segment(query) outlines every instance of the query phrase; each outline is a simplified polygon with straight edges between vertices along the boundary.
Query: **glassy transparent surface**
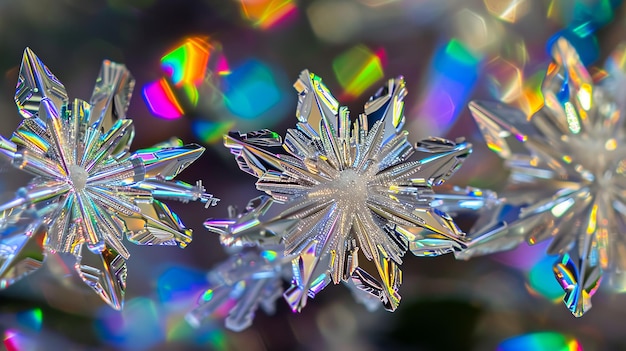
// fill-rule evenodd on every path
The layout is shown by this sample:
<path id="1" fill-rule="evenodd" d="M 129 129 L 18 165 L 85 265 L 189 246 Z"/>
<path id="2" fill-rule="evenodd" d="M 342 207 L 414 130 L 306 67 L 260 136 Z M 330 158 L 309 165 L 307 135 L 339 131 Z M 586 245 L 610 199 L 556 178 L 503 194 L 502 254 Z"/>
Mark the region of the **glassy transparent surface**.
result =
<path id="1" fill-rule="evenodd" d="M 184 248 L 191 240 L 191 232 L 167 206 L 156 198 L 186 201 L 199 200 L 215 206 L 217 200 L 205 192 L 201 184 L 193 185 L 172 179 L 203 153 L 204 148 L 195 144 L 185 145 L 175 139 L 148 149 L 129 152 L 134 133 L 133 120 L 125 118 L 135 81 L 124 65 L 104 60 L 90 102 L 77 99 L 70 101 L 63 85 L 29 48 L 24 53 L 14 100 L 24 120 L 9 140 L 0 136 L 0 156 L 15 167 L 35 176 L 28 185 L 18 190 L 14 198 L 1 204 L 4 229 L 1 238 L 3 267 L 0 273 L 3 288 L 36 269 L 42 260 L 41 254 L 73 254 L 76 258 L 75 268 L 82 280 L 114 308 L 121 309 L 126 285 L 126 261 L 131 255 L 123 243 L 124 235 L 131 242 L 142 245 L 178 245 Z M 28 246 L 38 248 L 39 255 L 26 254 Z M 97 256 L 94 260 L 86 260 L 91 255 Z"/>

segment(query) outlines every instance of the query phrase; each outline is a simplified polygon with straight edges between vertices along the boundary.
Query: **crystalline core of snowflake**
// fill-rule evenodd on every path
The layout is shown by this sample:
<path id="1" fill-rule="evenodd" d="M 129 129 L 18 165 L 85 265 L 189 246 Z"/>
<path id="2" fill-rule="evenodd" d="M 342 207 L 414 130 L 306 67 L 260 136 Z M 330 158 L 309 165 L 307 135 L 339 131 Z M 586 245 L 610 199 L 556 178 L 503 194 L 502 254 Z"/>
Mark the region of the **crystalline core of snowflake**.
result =
<path id="1" fill-rule="evenodd" d="M 199 183 L 195 186 L 172 179 L 203 153 L 203 148 L 196 145 L 184 146 L 176 139 L 153 148 L 129 152 L 134 133 L 131 119 L 125 119 L 134 81 L 124 66 L 108 61 L 104 61 L 89 103 L 76 99 L 70 103 L 65 88 L 30 49 L 25 50 L 14 99 L 24 119 L 10 140 L 0 137 L 0 156 L 15 166 L 35 176 L 28 186 L 19 190 L 14 199 L 0 205 L 0 210 L 10 214 L 16 209 L 26 206 L 38 206 L 37 223 L 46 229 L 46 238 L 41 249 L 51 253 L 73 254 L 79 262 L 89 252 L 101 257 L 96 267 L 76 264 L 80 277 L 115 308 L 121 308 L 125 286 L 127 250 L 122 241 L 124 234 L 134 243 L 146 245 L 178 244 L 183 248 L 191 239 L 191 233 L 165 204 L 155 199 L 201 200 L 210 204 L 216 203 Z M 23 247 L 27 241 L 40 237 L 32 234 L 32 227 L 9 235 L 5 233 L 0 239 L 3 243 L 23 239 L 24 243 L 15 247 Z M 7 266 L 20 266 L 21 255 L 9 254 L 5 256 Z M 14 281 L 8 269 L 2 269 L 0 275 L 4 285 Z M 89 250 L 83 252 L 84 243 Z"/>
<path id="2" fill-rule="evenodd" d="M 392 79 L 366 104 L 364 113 L 351 123 L 347 108 L 341 107 L 316 75 L 304 71 L 294 86 L 299 93 L 297 129 L 289 129 L 284 141 L 275 133 L 265 130 L 246 134 L 232 133 L 225 137 L 225 144 L 235 156 L 241 169 L 259 178 L 256 187 L 289 206 L 279 217 L 298 220 L 298 224 L 283 235 L 286 255 L 298 255 L 294 262 L 294 287 L 285 293 L 294 311 L 304 307 L 308 291 L 322 288 L 326 283 L 317 280 L 324 271 L 335 283 L 350 279 L 360 288 L 379 297 L 388 309 L 395 310 L 400 298 L 397 291 L 401 282 L 400 259 L 409 247 L 418 255 L 440 254 L 465 247 L 464 235 L 446 214 L 429 206 L 434 197 L 432 186 L 441 184 L 458 168 L 471 150 L 467 143 L 434 138 L 424 140 L 414 146 L 407 141 L 407 131 L 400 130 L 404 121 L 403 102 L 406 92 L 403 78 Z M 359 254 L 374 262 L 379 280 L 359 266 Z"/>
<path id="3" fill-rule="evenodd" d="M 470 108 L 490 148 L 504 158 L 512 171 L 510 188 L 503 194 L 510 203 L 523 205 L 521 210 L 503 226 L 485 236 L 476 246 L 477 253 L 495 251 L 511 246 L 506 242 L 518 242 L 523 238 L 532 244 L 551 239 L 547 253 L 561 255 L 554 267 L 555 276 L 565 291 L 564 301 L 574 315 L 581 316 L 591 307 L 591 297 L 597 289 L 604 271 L 608 274 L 611 284 L 623 292 L 626 282 L 623 273 L 626 269 L 626 239 L 626 199 L 623 195 L 626 191 L 626 135 L 623 124 L 626 101 L 623 96 L 626 72 L 620 64 L 625 48 L 621 47 L 607 62 L 608 77 L 596 84 L 582 63 L 575 49 L 564 39 L 560 39 L 552 46 L 554 61 L 549 67 L 542 88 L 545 106 L 528 120 L 521 112 L 501 105 L 483 102 L 471 102 Z"/>

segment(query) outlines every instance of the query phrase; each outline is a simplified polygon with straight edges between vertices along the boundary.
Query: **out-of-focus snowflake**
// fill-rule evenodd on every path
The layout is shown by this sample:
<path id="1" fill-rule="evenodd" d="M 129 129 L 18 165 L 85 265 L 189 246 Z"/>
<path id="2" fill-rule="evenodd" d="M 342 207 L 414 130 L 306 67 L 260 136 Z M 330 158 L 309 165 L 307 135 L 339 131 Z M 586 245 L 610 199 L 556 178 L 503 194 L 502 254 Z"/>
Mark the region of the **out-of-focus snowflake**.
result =
<path id="1" fill-rule="evenodd" d="M 207 229 L 220 235 L 220 240 L 228 249 L 231 255 L 228 259 L 210 271 L 208 275 L 209 289 L 202 294 L 198 301 L 198 306 L 188 314 L 187 320 L 196 327 L 215 315 L 227 315 L 225 322 L 227 328 L 238 332 L 251 325 L 255 313 L 259 306 L 267 313 L 274 313 L 276 299 L 284 294 L 283 281 L 293 281 L 292 261 L 295 257 L 284 257 L 284 245 L 280 243 L 278 234 L 289 230 L 297 224 L 297 220 L 267 216 L 268 209 L 276 203 L 270 196 L 263 195 L 249 201 L 243 212 L 239 213 L 234 205 L 229 207 L 229 219 L 209 219 L 204 223 Z M 374 310 L 380 306 L 380 299 L 357 288 L 350 280 L 346 284 L 357 301 L 365 305 L 368 310 Z M 326 270 L 316 274 L 316 282 L 306 294 L 312 298 L 329 283 L 328 272 Z M 292 285 L 292 289 L 298 286 Z"/>
<path id="2" fill-rule="evenodd" d="M 217 200 L 206 194 L 200 182 L 195 186 L 172 179 L 202 154 L 205 149 L 196 145 L 185 145 L 175 139 L 148 149 L 128 152 L 135 132 L 131 120 L 125 118 L 135 80 L 123 65 L 104 60 L 90 101 L 69 100 L 65 88 L 30 49 L 25 49 L 14 99 L 24 119 L 10 140 L 0 137 L 0 156 L 15 166 L 35 176 L 26 187 L 20 189 L 13 199 L 0 205 L 3 229 L 0 239 L 0 276 L 2 288 L 7 286 L 40 266 L 24 255 L 25 247 L 36 242 L 40 253 L 75 255 L 77 260 L 76 269 L 83 280 L 114 308 L 121 308 L 126 282 L 126 263 L 129 253 L 122 242 L 124 234 L 131 242 L 142 245 L 178 245 L 184 248 L 191 240 L 191 232 L 167 206 L 156 199 L 199 200 L 213 206 Z M 81 257 L 92 253 L 99 257 L 97 266 L 80 265 Z M 33 219 L 30 224 L 23 220 L 29 216 Z M 42 227 L 46 237 L 40 235 Z"/>
<path id="3" fill-rule="evenodd" d="M 423 140 L 414 146 L 407 141 L 407 132 L 401 129 L 404 122 L 403 102 L 406 92 L 403 78 L 392 79 L 365 104 L 365 111 L 352 124 L 346 107 L 341 107 L 316 75 L 303 71 L 295 85 L 299 95 L 297 129 L 289 129 L 283 143 L 279 134 L 266 130 L 244 134 L 232 133 L 225 137 L 225 144 L 236 157 L 241 169 L 259 178 L 257 188 L 272 196 L 274 200 L 287 204 L 287 209 L 277 216 L 282 219 L 298 219 L 297 226 L 281 234 L 285 245 L 285 256 L 294 256 L 294 286 L 284 293 L 293 310 L 299 310 L 305 305 L 308 292 L 324 286 L 318 278 L 326 273 L 334 283 L 350 280 L 361 289 L 380 298 L 388 310 L 395 310 L 400 300 L 397 290 L 401 282 L 400 259 L 409 248 L 417 255 L 435 255 L 466 247 L 464 236 L 449 216 L 430 205 L 435 198 L 432 187 L 445 181 L 460 165 L 471 150 L 469 144 L 436 138 Z M 359 265 L 359 255 L 373 262 L 377 272 L 374 276 Z"/>
<path id="4" fill-rule="evenodd" d="M 201 295 L 198 301 L 198 306 L 186 316 L 191 325 L 198 326 L 210 316 L 216 314 L 226 316 L 225 325 L 229 330 L 240 331 L 250 326 L 253 320 L 255 313 L 259 306 L 269 315 L 275 312 L 275 301 L 283 294 L 284 268 L 291 262 L 282 255 L 283 245 L 278 245 L 274 247 L 261 248 L 257 247 L 244 247 L 238 252 L 233 254 L 226 260 L 210 271 L 207 278 L 210 288 Z"/>
<path id="5" fill-rule="evenodd" d="M 552 239 L 546 254 L 558 254 L 561 258 L 554 264 L 554 273 L 565 292 L 564 301 L 574 316 L 582 316 L 591 306 L 590 299 L 599 286 L 603 272 L 608 275 L 611 285 L 623 291 L 626 286 L 626 182 L 626 134 L 623 127 L 626 108 L 626 72 L 623 59 L 626 47 L 621 46 L 607 62 L 605 78 L 596 84 L 580 60 L 578 53 L 565 39 L 559 39 L 552 48 L 554 61 L 549 67 L 542 88 L 545 106 L 529 119 L 520 111 L 493 103 L 471 102 L 470 109 L 482 132 L 489 147 L 505 159 L 512 172 L 508 190 L 501 194 L 510 204 L 520 207 L 495 230 L 488 230 L 465 255 L 477 254 L 507 249 L 525 239 L 531 244 Z"/>

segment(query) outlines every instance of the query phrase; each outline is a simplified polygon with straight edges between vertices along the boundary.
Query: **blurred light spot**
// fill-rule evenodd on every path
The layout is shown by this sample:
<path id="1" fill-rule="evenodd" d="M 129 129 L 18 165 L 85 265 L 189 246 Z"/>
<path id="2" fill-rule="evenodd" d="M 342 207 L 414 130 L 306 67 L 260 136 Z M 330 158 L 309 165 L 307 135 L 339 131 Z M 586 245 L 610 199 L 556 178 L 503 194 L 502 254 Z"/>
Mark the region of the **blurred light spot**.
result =
<path id="1" fill-rule="evenodd" d="M 326 307 L 319 312 L 316 317 L 316 323 L 320 332 L 324 338 L 330 345 L 347 340 L 353 339 L 357 331 L 357 320 L 353 312 L 341 304 L 334 304 Z"/>
<path id="2" fill-rule="evenodd" d="M 241 7 L 241 12 L 244 18 L 252 23 L 253 26 L 262 29 L 268 29 L 293 17 L 297 12 L 297 8 L 293 0 L 239 0 Z"/>
<path id="3" fill-rule="evenodd" d="M 220 329 L 210 323 L 196 327 L 192 327 L 183 317 L 178 318 L 172 318 L 168 324 L 166 336 L 166 340 L 169 342 L 183 342 L 187 344 L 191 344 L 201 346 L 210 346 L 212 350 L 228 350 L 228 342 L 226 334 Z"/>
<path id="4" fill-rule="evenodd" d="M 215 69 L 218 74 L 219 75 L 223 76 L 231 73 L 228 62 L 227 61 L 225 56 L 221 55 L 217 58 L 216 65 L 216 69 Z"/>
<path id="5" fill-rule="evenodd" d="M 161 59 L 161 67 L 165 76 L 158 81 L 149 83 L 144 86 L 143 93 L 144 100 L 152 113 L 162 118 L 173 119 L 181 117 L 191 109 L 195 109 L 201 97 L 205 101 L 209 102 L 222 101 L 214 98 L 215 93 L 219 91 L 219 85 L 218 78 L 227 75 L 230 71 L 227 60 L 221 51 L 221 46 L 218 42 L 212 41 L 207 37 L 196 36 L 186 38 L 174 48 L 166 53 Z"/>
<path id="6" fill-rule="evenodd" d="M 577 96 L 581 106 L 584 110 L 589 111 L 591 107 L 592 101 L 592 86 L 589 84 L 586 83 L 582 84 L 580 89 L 578 92 Z"/>
<path id="7" fill-rule="evenodd" d="M 549 244 L 549 241 L 544 241 L 534 245 L 530 245 L 526 243 L 522 243 L 514 249 L 509 251 L 493 254 L 490 257 L 500 263 L 520 270 L 526 272 L 533 268 L 541 260 L 545 257 L 545 252 Z M 516 212 L 512 215 L 517 215 L 519 208 L 514 208 L 510 208 Z"/>
<path id="8" fill-rule="evenodd" d="M 470 93 L 474 87 L 478 74 L 478 69 L 480 62 L 480 58 L 476 56 L 470 51 L 457 39 L 453 39 L 437 50 L 431 61 L 431 70 L 428 79 L 428 84 L 425 89 L 425 94 L 420 101 L 418 116 L 428 119 L 435 129 L 432 133 L 439 134 L 443 133 L 452 125 L 459 113 L 465 106 Z"/>
<path id="9" fill-rule="evenodd" d="M 523 80 L 521 71 L 515 64 L 500 57 L 497 57 L 487 63 L 485 70 L 490 83 L 491 93 L 497 99 L 508 104 L 510 104 L 519 99 L 522 95 L 522 82 Z"/>
<path id="10" fill-rule="evenodd" d="M 484 17 L 468 9 L 464 9 L 457 13 L 454 19 L 455 31 L 455 35 L 456 39 L 463 44 L 466 50 L 470 50 L 475 54 L 484 53 L 491 45 L 496 43 L 502 31 L 500 27 L 490 18 L 485 19 Z"/>
<path id="11" fill-rule="evenodd" d="M 497 351 L 527 351 L 531 350 L 536 351 L 583 351 L 582 345 L 574 338 L 555 332 L 536 332 L 510 338 L 502 342 L 498 346 Z"/>
<path id="12" fill-rule="evenodd" d="M 120 312 L 112 310 L 107 306 L 102 309 L 100 317 L 95 322 L 95 329 L 101 340 L 106 343 L 116 347 L 131 350 L 145 350 L 164 341 L 165 337 L 165 333 L 164 328 L 161 323 L 163 319 L 157 310 L 155 303 L 151 299 L 141 297 L 129 300 L 125 305 L 124 310 Z"/>
<path id="13" fill-rule="evenodd" d="M 200 119 L 192 121 L 192 129 L 196 138 L 207 144 L 218 142 L 222 140 L 224 134 L 228 133 L 228 131 L 232 130 L 235 125 L 235 121 L 226 121 L 224 122 L 218 121 L 198 120 Z"/>
<path id="14" fill-rule="evenodd" d="M 615 7 L 623 1 L 619 0 L 599 0 L 595 1 L 571 0 L 551 0 L 548 8 L 547 17 L 556 21 L 563 26 L 567 26 L 572 28 L 579 27 L 587 27 L 587 30 L 594 31 L 612 20 Z"/>
<path id="15" fill-rule="evenodd" d="M 143 92 L 144 100 L 152 113 L 160 117 L 168 119 L 173 119 L 181 117 L 183 114 L 183 110 L 178 101 L 171 86 L 169 84 L 166 79 L 163 78 L 158 81 L 149 83 L 144 87 Z"/>
<path id="16" fill-rule="evenodd" d="M 529 9 L 529 5 L 527 0 L 483 0 L 486 7 L 490 14 L 501 20 L 512 23 L 514 23 L 521 18 L 527 13 Z"/>
<path id="17" fill-rule="evenodd" d="M 169 52 L 161 58 L 161 65 L 164 72 L 171 78 L 173 83 L 178 87 L 188 84 L 197 85 L 201 83 L 205 76 L 210 55 L 210 45 L 207 39 L 198 37 L 192 37 L 186 39 L 183 44 Z"/>
<path id="18" fill-rule="evenodd" d="M 383 66 L 381 58 L 385 55 L 384 49 L 376 53 L 372 52 L 369 48 L 363 45 L 358 45 L 341 54 L 333 60 L 332 64 L 333 70 L 338 81 L 344 91 L 345 98 L 349 99 L 358 97 L 366 90 L 378 81 L 384 77 Z"/>
<path id="19" fill-rule="evenodd" d="M 607 151 L 611 151 L 616 150 L 617 146 L 617 142 L 616 139 L 612 138 L 610 139 L 608 139 L 605 143 L 605 148 Z"/>
<path id="20" fill-rule="evenodd" d="M 278 256 L 278 255 L 276 251 L 268 250 L 263 250 L 260 255 L 265 259 L 270 262 L 274 261 Z"/>
<path id="21" fill-rule="evenodd" d="M 546 72 L 541 70 L 523 80 L 523 96 L 518 101 L 513 104 L 520 108 L 523 112 L 524 111 L 528 119 L 543 107 L 544 103 L 543 95 L 541 91 L 542 82 Z"/>
<path id="22" fill-rule="evenodd" d="M 582 34 L 577 33 L 570 28 L 566 28 L 558 32 L 547 40 L 547 46 L 548 52 L 552 52 L 552 47 L 557 40 L 562 37 L 568 40 L 577 51 L 583 64 L 587 66 L 591 64 L 597 60 L 599 56 L 599 45 L 596 36 L 590 33 Z"/>
<path id="23" fill-rule="evenodd" d="M 232 73 L 224 78 L 224 90 L 226 106 L 230 112 L 239 117 L 246 119 L 253 119 L 268 111 L 280 101 L 281 97 L 281 92 L 277 86 L 274 77 L 270 68 L 258 61 L 254 60 L 249 60 L 237 68 L 232 71 Z"/>
<path id="24" fill-rule="evenodd" d="M 540 295 L 555 302 L 560 301 L 564 295 L 563 289 L 555 278 L 553 270 L 553 266 L 559 256 L 549 255 L 543 258 L 533 265 L 528 274 L 528 283 L 527 288 L 532 292 Z"/>
<path id="25" fill-rule="evenodd" d="M 575 204 L 575 200 L 572 198 L 568 198 L 568 199 L 554 206 L 550 211 L 554 217 L 559 218 L 564 214 Z M 565 162 L 569 163 L 571 162 L 571 158 L 567 156 L 562 157 L 564 158 Z"/>
<path id="26" fill-rule="evenodd" d="M 43 314 L 40 308 L 35 308 L 35 309 L 27 311 L 17 313 L 16 318 L 19 326 L 24 329 L 36 332 L 40 331 L 42 327 L 43 321 Z"/>
<path id="27" fill-rule="evenodd" d="M 38 349 L 36 341 L 16 330 L 10 329 L 4 330 L 3 341 L 4 350 L 9 351 L 29 351 Z"/>
<path id="28" fill-rule="evenodd" d="M 182 300 L 195 299 L 196 293 L 206 286 L 206 280 L 204 272 L 180 266 L 166 268 L 158 278 L 156 283 L 158 296 L 160 301 L 165 304 Z"/>
<path id="29" fill-rule="evenodd" d="M 332 43 L 341 43 L 351 39 L 357 33 L 361 27 L 362 18 L 360 8 L 356 3 L 344 1 L 334 1 L 324 0 L 313 2 L 307 9 L 307 16 L 315 35 L 321 40 Z"/>

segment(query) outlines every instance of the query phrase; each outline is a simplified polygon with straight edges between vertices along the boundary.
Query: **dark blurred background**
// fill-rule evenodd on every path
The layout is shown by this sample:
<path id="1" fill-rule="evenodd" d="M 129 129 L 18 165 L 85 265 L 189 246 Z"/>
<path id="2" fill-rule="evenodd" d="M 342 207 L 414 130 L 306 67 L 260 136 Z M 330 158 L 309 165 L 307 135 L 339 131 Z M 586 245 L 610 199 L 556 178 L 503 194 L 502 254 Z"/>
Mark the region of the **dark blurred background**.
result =
<path id="1" fill-rule="evenodd" d="M 331 92 L 357 116 L 366 100 L 385 80 L 402 74 L 407 80 L 406 125 L 413 142 L 430 135 L 451 138 L 464 137 L 474 144 L 474 152 L 449 183 L 498 189 L 508 177 L 496 155 L 487 149 L 465 105 L 474 98 L 502 100 L 531 114 L 541 106 L 540 85 L 549 61 L 548 43 L 560 34 L 573 41 L 587 64 L 599 66 L 590 72 L 601 77 L 602 61 L 625 37 L 626 11 L 617 0 L 211 0 L 36 0 L 30 1 L 0 0 L 0 133 L 8 137 L 20 122 L 13 99 L 22 51 L 29 46 L 66 86 L 70 96 L 88 100 L 103 58 L 125 63 L 136 79 L 135 94 L 127 115 L 135 121 L 136 133 L 133 149 L 146 147 L 174 136 L 207 146 L 205 155 L 178 177 L 191 183 L 201 178 L 208 191 L 221 199 L 220 206 L 206 209 L 200 204 L 168 203 L 194 231 L 194 241 L 184 250 L 172 247 L 141 247 L 130 244 L 125 311 L 114 312 L 91 292 L 75 288 L 73 283 L 54 279 L 46 267 L 0 293 L 0 330 L 5 350 L 275 350 L 286 349 L 313 350 L 617 350 L 626 349 L 621 321 L 626 317 L 626 297 L 607 290 L 596 293 L 593 309 L 580 319 L 574 318 L 560 300 L 562 293 L 552 278 L 551 265 L 555 258 L 542 256 L 545 245 L 520 247 L 514 251 L 466 261 L 456 261 L 452 255 L 436 258 L 405 257 L 401 304 L 396 312 L 369 312 L 342 286 L 329 286 L 299 314 L 293 314 L 281 299 L 273 317 L 258 311 L 254 326 L 238 334 L 225 330 L 220 316 L 197 331 L 182 319 L 206 287 L 205 273 L 226 256 L 216 237 L 201 226 L 206 217 L 225 217 L 228 204 L 244 206 L 248 199 L 259 195 L 252 177 L 242 173 L 221 143 L 221 135 L 228 130 L 249 131 L 268 127 L 282 135 L 295 123 L 296 94 L 291 86 L 301 70 L 308 69 L 322 77 Z M 0 192 L 11 193 L 26 181 L 20 173 L 3 168 Z M 460 226 L 468 231 L 472 219 L 461 219 Z"/>

